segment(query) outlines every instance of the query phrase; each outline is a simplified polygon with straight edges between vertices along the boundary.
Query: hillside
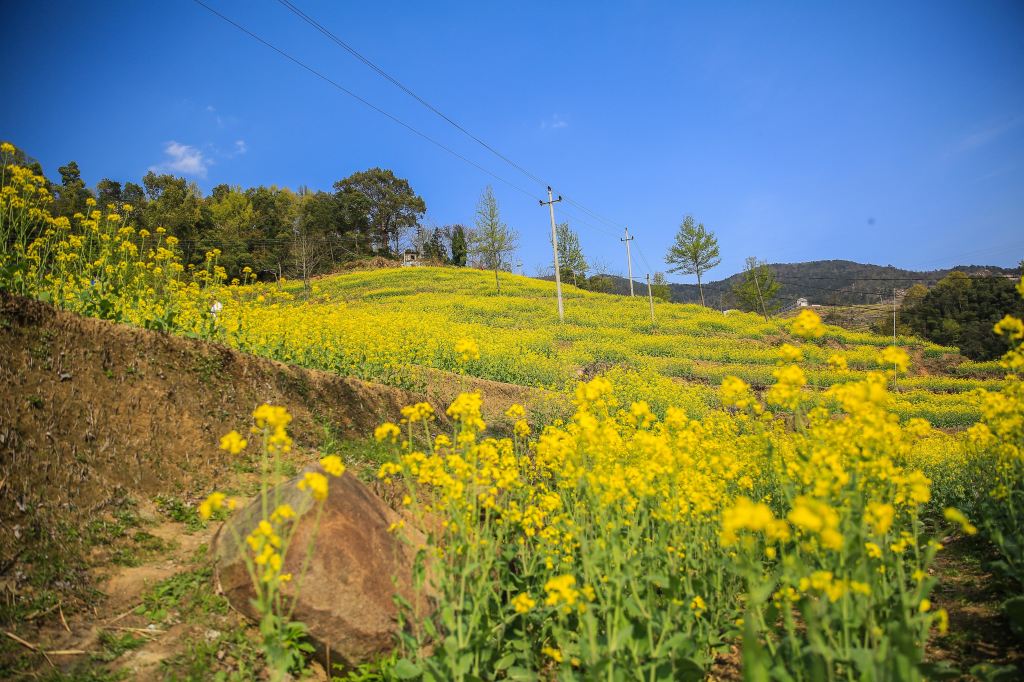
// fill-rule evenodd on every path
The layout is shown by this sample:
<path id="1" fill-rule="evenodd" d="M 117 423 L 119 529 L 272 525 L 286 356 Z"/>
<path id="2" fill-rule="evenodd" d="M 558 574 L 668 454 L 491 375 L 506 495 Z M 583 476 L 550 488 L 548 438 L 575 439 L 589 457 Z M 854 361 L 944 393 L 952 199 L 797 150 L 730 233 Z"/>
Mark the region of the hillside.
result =
<path id="1" fill-rule="evenodd" d="M 828 260 L 797 263 L 779 263 L 769 264 L 781 285 L 778 298 L 786 307 L 800 297 L 806 297 L 810 303 L 833 306 L 842 305 L 873 304 L 891 302 L 893 288 L 905 289 L 915 284 L 931 286 L 954 270 L 977 276 L 989 275 L 1020 275 L 1019 269 L 1011 269 L 995 266 L 967 265 L 944 269 L 924 271 L 914 271 L 888 266 L 865 264 L 842 260 Z M 729 294 L 734 284 L 742 278 L 742 272 L 723 279 L 704 283 L 705 297 L 708 305 L 719 309 L 733 307 Z M 685 303 L 699 301 L 699 292 L 696 284 L 671 283 L 672 301 Z M 601 275 L 611 284 L 613 293 L 629 294 L 628 279 L 611 275 Z"/>
<path id="2" fill-rule="evenodd" d="M 244 678 L 263 664 L 253 645 L 254 630 L 214 589 L 206 546 L 215 527 L 198 521 L 195 504 L 211 489 L 225 490 L 245 501 L 259 486 L 253 461 L 232 459 L 215 446 L 220 433 L 245 426 L 253 406 L 265 401 L 285 405 L 294 417 L 296 445 L 288 470 L 294 472 L 321 454 L 337 452 L 365 480 L 394 455 L 365 438 L 381 420 L 397 420 L 400 406 L 427 399 L 447 426 L 443 408 L 462 389 L 482 392 L 484 417 L 502 433 L 509 425 L 502 414 L 513 401 L 527 405 L 529 422 L 538 428 L 566 415 L 569 396 L 579 381 L 605 375 L 622 401 L 643 400 L 661 417 L 672 404 L 707 422 L 691 422 L 692 453 L 745 452 L 755 442 L 731 432 L 728 414 L 719 411 L 718 385 L 726 374 L 745 377 L 759 390 L 772 383 L 782 341 L 795 341 L 791 322 L 658 302 L 653 324 L 645 301 L 566 288 L 566 324 L 557 323 L 550 284 L 506 274 L 497 294 L 491 273 L 449 268 L 410 268 L 355 272 L 317 279 L 307 294 L 299 282 L 286 285 L 292 299 L 254 297 L 245 290 L 222 290 L 225 346 L 82 317 L 8 295 L 0 307 L 0 342 L 6 350 L 0 368 L 11 398 L 0 420 L 3 461 L 19 465 L 5 470 L 3 523 L 6 569 L 17 567 L 6 584 L 17 593 L 2 617 L 17 624 L 17 640 L 0 640 L 0 670 L 14 675 L 46 667 L 35 641 L 73 675 L 201 679 L 215 671 Z M 964 426 L 979 412 L 969 389 L 1003 385 L 993 364 L 965 362 L 949 349 L 902 337 L 915 362 L 891 405 L 904 419 L 920 415 L 944 426 Z M 991 648 L 982 657 L 966 643 L 944 638 L 929 644 L 930 655 L 962 664 L 980 660 L 1016 661 L 1018 653 L 999 613 L 1000 589 L 963 593 L 994 581 L 992 574 L 963 558 L 973 550 L 955 543 L 938 568 L 943 581 L 933 599 L 975 635 L 983 630 Z M 818 341 L 801 344 L 811 391 L 882 368 L 877 354 L 889 339 L 830 327 Z M 954 436 L 933 433 L 915 445 L 916 457 L 948 476 L 938 453 L 952 445 Z M 687 458 L 678 485 L 697 477 L 697 490 L 725 472 L 715 455 L 695 468 Z M 735 653 L 700 659 L 720 679 L 738 679 Z M 480 357 L 459 358 L 454 345 L 463 338 L 476 340 Z M 831 370 L 827 359 L 838 352 L 848 359 L 850 372 Z M 397 506 L 402 493 L 376 483 L 375 489 Z M 655 470 L 641 460 L 637 472 Z"/>
<path id="3" fill-rule="evenodd" d="M 423 267 L 356 272 L 316 279 L 308 296 L 297 282 L 288 286 L 295 299 L 258 304 L 247 300 L 225 307 L 226 341 L 240 349 L 292 363 L 415 390 L 421 389 L 430 370 L 442 370 L 509 384 L 548 390 L 553 395 L 567 395 L 579 380 L 604 372 L 628 396 L 646 400 L 660 413 L 670 404 L 684 406 L 696 418 L 717 404 L 717 386 L 726 375 L 736 375 L 759 389 L 771 384 L 778 359 L 777 344 L 792 339 L 790 323 L 742 313 L 727 314 L 698 306 L 656 302 L 653 325 L 647 300 L 565 288 L 566 322 L 558 323 L 552 283 L 503 273 L 500 294 L 495 291 L 493 273 L 464 269 Z M 952 350 L 909 337 L 898 340 L 916 359 L 908 375 L 900 378 L 895 403 L 903 418 L 920 416 L 942 426 L 967 426 L 978 417 L 977 403 L 970 390 L 998 385 L 1001 371 L 994 363 L 967 363 Z M 827 335 L 806 354 L 805 369 L 810 386 L 820 389 L 882 367 L 877 355 L 892 339 L 829 326 Z M 453 346 L 461 337 L 478 341 L 481 358 L 461 364 Z M 851 372 L 837 372 L 827 364 L 831 354 L 844 354 Z M 547 414 L 547 407 L 537 407 L 538 419 Z M 369 334 L 367 330 L 386 330 L 384 334 Z"/>
<path id="4" fill-rule="evenodd" d="M 447 406 L 463 388 L 482 391 L 487 397 L 485 417 L 498 426 L 510 403 L 530 401 L 530 391 L 499 383 L 427 372 L 415 392 L 253 356 L 222 345 L 79 316 L 0 291 L 0 380 L 5 384 L 0 426 L 0 623 L 20 623 L 19 636 L 26 641 L 47 640 L 49 650 L 78 652 L 60 663 L 84 664 L 92 676 L 108 656 L 119 656 L 119 669 L 131 678 L 196 665 L 193 679 L 205 679 L 213 668 L 238 664 L 213 657 L 219 649 L 245 654 L 246 623 L 213 590 L 204 551 L 215 526 L 204 527 L 195 507 L 212 489 L 230 490 L 244 499 L 259 488 L 256 462 L 236 460 L 218 447 L 219 437 L 233 428 L 244 432 L 256 407 L 264 403 L 285 406 L 291 415 L 295 442 L 286 473 L 294 473 L 323 454 L 338 453 L 363 480 L 372 481 L 382 454 L 369 437 L 380 422 L 401 419 L 401 407 L 421 401 Z M 46 665 L 15 640 L 0 636 L 0 679 Z M 389 500 L 388 491 L 376 485 L 377 493 Z M 143 625 L 161 624 L 149 635 Z M 133 612 L 143 602 L 147 612 Z"/>

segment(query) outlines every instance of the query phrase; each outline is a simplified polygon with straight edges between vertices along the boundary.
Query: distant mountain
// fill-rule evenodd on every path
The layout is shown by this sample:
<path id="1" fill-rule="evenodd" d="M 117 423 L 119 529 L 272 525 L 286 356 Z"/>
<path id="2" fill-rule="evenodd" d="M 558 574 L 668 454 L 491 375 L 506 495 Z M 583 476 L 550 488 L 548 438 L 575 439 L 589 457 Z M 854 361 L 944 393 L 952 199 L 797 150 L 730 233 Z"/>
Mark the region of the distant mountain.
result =
<path id="1" fill-rule="evenodd" d="M 962 271 L 972 276 L 998 275 L 1003 276 L 1020 276 L 1020 270 L 994 266 L 968 265 L 929 271 L 912 271 L 894 267 L 865 264 L 842 260 L 829 260 L 784 264 L 768 264 L 781 285 L 778 298 L 784 307 L 794 303 L 797 298 L 806 298 L 810 304 L 835 305 L 868 304 L 892 300 L 893 288 L 902 290 L 919 283 L 930 287 L 954 270 Z M 743 277 L 741 272 L 724 279 L 705 283 L 704 290 L 707 305 L 718 308 L 734 307 L 730 294 L 733 285 Z M 697 284 L 674 284 L 670 284 L 673 302 L 695 303 L 700 301 Z M 628 279 L 613 275 L 601 275 L 609 293 L 629 294 Z M 644 284 L 634 284 L 637 294 L 646 292 Z"/>

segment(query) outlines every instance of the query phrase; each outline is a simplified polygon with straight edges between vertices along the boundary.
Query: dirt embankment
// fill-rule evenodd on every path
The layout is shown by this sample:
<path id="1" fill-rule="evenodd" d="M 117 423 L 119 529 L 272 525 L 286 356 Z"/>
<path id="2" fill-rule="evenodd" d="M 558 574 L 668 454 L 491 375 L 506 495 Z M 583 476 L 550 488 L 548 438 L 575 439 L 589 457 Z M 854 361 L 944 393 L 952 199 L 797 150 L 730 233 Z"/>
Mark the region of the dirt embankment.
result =
<path id="1" fill-rule="evenodd" d="M 219 437 L 232 429 L 247 433 L 254 408 L 263 403 L 285 405 L 294 417 L 291 430 L 299 450 L 316 448 L 329 428 L 334 438 L 365 438 L 382 420 L 399 418 L 400 407 L 424 398 L 406 391 L 291 366 L 239 353 L 223 346 L 72 315 L 35 301 L 0 294 L 0 517 L 0 579 L 26 545 L 54 532 L 53 524 L 78 525 L 129 495 L 148 497 L 165 494 L 191 500 L 219 484 L 233 465 L 230 455 L 218 449 Z"/>
<path id="2" fill-rule="evenodd" d="M 423 395 L 254 357 L 220 345 L 82 317 L 0 291 L 0 555 L 0 628 L 21 640 L 0 633 L 0 677 L 48 667 L 50 661 L 24 644 L 32 641 L 49 651 L 70 652 L 57 666 L 88 664 L 90 657 L 115 655 L 104 649 L 98 637 L 133 631 L 148 642 L 133 654 L 132 670 L 189 650 L 202 627 L 243 627 L 225 614 L 205 614 L 213 625 L 176 625 L 166 633 L 146 630 L 154 619 L 132 611 L 162 579 L 194 587 L 199 602 L 215 600 L 200 557 L 210 529 L 196 523 L 194 504 L 215 488 L 244 498 L 251 494 L 256 476 L 255 453 L 234 457 L 218 449 L 219 438 L 233 428 L 246 435 L 254 408 L 263 403 L 284 405 L 293 416 L 294 464 L 298 468 L 322 450 L 345 454 L 343 440 L 359 445 L 382 420 L 399 421 L 401 407 L 426 399 L 444 422 L 444 409 L 460 391 L 479 390 L 484 396 L 484 418 L 499 433 L 511 425 L 503 412 L 514 402 L 526 404 L 536 422 L 568 409 L 563 395 L 427 370 Z M 219 641 L 211 651 L 219 656 L 235 645 Z M 134 661 L 159 649 L 155 661 Z"/>
<path id="3" fill-rule="evenodd" d="M 245 355 L 222 346 L 76 316 L 33 301 L 8 297 L 0 298 L 0 377 L 4 395 L 0 416 L 0 509 L 26 504 L 32 497 L 51 507 L 66 505 L 77 507 L 100 503 L 113 487 L 124 486 L 144 494 L 206 486 L 231 460 L 217 447 L 219 437 L 231 429 L 246 432 L 254 408 L 263 403 L 285 405 L 294 417 L 291 430 L 300 446 L 316 447 L 326 427 L 343 437 L 365 437 L 384 419 L 397 419 L 401 407 L 423 397 L 404 391 Z"/>

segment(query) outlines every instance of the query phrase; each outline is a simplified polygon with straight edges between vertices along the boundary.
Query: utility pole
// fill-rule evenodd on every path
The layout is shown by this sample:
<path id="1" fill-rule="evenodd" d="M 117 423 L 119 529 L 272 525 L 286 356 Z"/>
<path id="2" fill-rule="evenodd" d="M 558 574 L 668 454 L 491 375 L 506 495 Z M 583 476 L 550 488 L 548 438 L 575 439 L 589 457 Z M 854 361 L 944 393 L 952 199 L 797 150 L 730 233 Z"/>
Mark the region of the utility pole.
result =
<path id="1" fill-rule="evenodd" d="M 647 273 L 646 277 L 650 308 L 651 317 L 652 325 L 655 323 L 653 297 L 651 285 L 650 275 L 651 274 Z M 632 279 L 630 279 L 631 284 L 632 286 Z M 628 241 L 627 243 L 627 249 L 628 247 Z"/>
<path id="2" fill-rule="evenodd" d="M 561 285 L 556 228 L 553 206 L 554 203 L 562 201 L 561 194 L 555 200 L 552 195 L 552 188 L 547 186 L 548 202 L 539 201 L 540 205 L 548 205 L 550 214 L 554 269 L 556 286 L 558 311 L 560 322 L 564 322 L 564 311 Z"/>
<path id="3" fill-rule="evenodd" d="M 894 286 L 893 293 L 893 346 L 896 347 L 897 333 L 897 290 Z M 897 387 L 898 373 L 898 367 L 894 362 L 894 382 L 893 387 L 895 392 Z"/>
<path id="4" fill-rule="evenodd" d="M 630 296 L 634 297 L 634 287 L 632 273 L 632 267 L 630 252 L 630 242 L 635 238 L 629 236 L 628 227 L 625 230 L 625 237 L 619 240 L 625 242 L 627 254 L 627 261 L 629 282 Z M 649 281 L 649 274 L 648 279 Z"/>

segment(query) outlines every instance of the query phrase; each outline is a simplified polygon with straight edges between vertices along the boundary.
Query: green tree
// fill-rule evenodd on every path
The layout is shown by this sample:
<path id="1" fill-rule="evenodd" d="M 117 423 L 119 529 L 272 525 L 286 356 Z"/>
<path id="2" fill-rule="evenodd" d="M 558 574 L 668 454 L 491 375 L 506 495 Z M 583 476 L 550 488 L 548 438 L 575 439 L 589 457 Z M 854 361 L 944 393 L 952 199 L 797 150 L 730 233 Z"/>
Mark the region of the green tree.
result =
<path id="1" fill-rule="evenodd" d="M 222 251 L 218 262 L 227 270 L 229 277 L 241 277 L 243 268 L 252 265 L 251 245 L 256 236 L 255 221 L 255 211 L 250 197 L 239 187 L 230 187 L 226 185 L 217 185 L 207 203 L 212 221 L 212 228 L 202 237 L 201 244 L 204 250 L 218 248 Z"/>
<path id="2" fill-rule="evenodd" d="M 589 268 L 584 256 L 577 233 L 571 229 L 567 221 L 557 225 L 556 229 L 558 245 L 558 256 L 561 279 L 566 282 L 572 281 L 575 286 L 580 286 L 585 283 L 586 274 Z"/>
<path id="3" fill-rule="evenodd" d="M 451 264 L 458 267 L 465 267 L 467 263 L 468 250 L 468 246 L 465 228 L 461 224 L 457 224 L 451 227 L 451 234 L 450 238 Z"/>
<path id="4" fill-rule="evenodd" d="M 518 248 L 518 234 L 501 221 L 499 207 L 491 186 L 487 186 L 481 196 L 476 209 L 475 231 L 472 240 L 472 252 L 478 256 L 483 267 L 487 269 L 493 269 L 495 274 L 496 290 L 500 293 L 499 271 L 507 267 L 507 258 Z"/>
<path id="5" fill-rule="evenodd" d="M 444 241 L 442 230 L 439 228 L 435 228 L 424 242 L 422 255 L 426 260 L 439 263 L 444 263 L 448 262 L 448 253 Z"/>
<path id="6" fill-rule="evenodd" d="M 389 169 L 373 168 L 365 171 L 358 172 L 333 184 L 338 199 L 347 210 L 363 214 L 353 223 L 367 225 L 373 245 L 381 252 L 395 254 L 399 252 L 402 238 L 409 229 L 418 224 L 419 220 L 426 211 L 425 201 L 412 190 L 408 181 L 398 177 Z"/>
<path id="7" fill-rule="evenodd" d="M 56 198 L 53 209 L 54 214 L 70 217 L 76 213 L 87 213 L 86 200 L 92 197 L 92 193 L 87 189 L 81 177 L 78 165 L 74 160 L 58 168 L 62 183 L 56 189 Z"/>
<path id="8" fill-rule="evenodd" d="M 135 219 L 138 220 L 141 213 L 145 208 L 146 200 L 145 191 L 139 184 L 132 182 L 125 182 L 121 192 L 121 199 L 123 203 L 129 204 L 133 207 Z M 140 227 L 145 226 L 140 224 Z"/>
<path id="9" fill-rule="evenodd" d="M 611 276 L 604 274 L 596 274 L 587 279 L 586 284 L 586 288 L 591 291 L 603 293 L 616 293 L 616 285 Z"/>
<path id="10" fill-rule="evenodd" d="M 703 223 L 696 224 L 692 215 L 686 215 L 673 244 L 667 253 L 666 260 L 671 266 L 670 271 L 685 274 L 695 274 L 700 292 L 701 305 L 705 305 L 702 277 L 703 273 L 717 266 L 720 262 L 718 241 L 713 232 L 707 231 Z"/>
<path id="11" fill-rule="evenodd" d="M 651 280 L 651 295 L 655 298 L 667 302 L 671 301 L 671 289 L 663 272 L 655 272 Z"/>
<path id="12" fill-rule="evenodd" d="M 286 264 L 291 260 L 290 245 L 293 235 L 293 221 L 298 212 L 299 197 L 288 188 L 259 186 L 246 191 L 253 208 L 253 242 L 250 250 L 253 267 L 264 280 L 276 279 L 283 274 Z"/>
<path id="13" fill-rule="evenodd" d="M 962 354 L 974 360 L 990 360 L 998 358 L 1008 350 L 1007 338 L 992 333 L 993 325 L 1008 314 L 1019 317 L 1024 315 L 1024 304 L 1015 289 L 1015 279 L 1001 276 L 971 277 L 960 271 L 953 271 L 939 282 L 922 297 L 905 297 L 899 316 L 916 333 L 936 343 L 959 347 Z"/>
<path id="14" fill-rule="evenodd" d="M 760 311 L 767 321 L 770 313 L 778 309 L 777 295 L 781 286 L 766 263 L 758 261 L 756 257 L 751 256 L 746 259 L 743 277 L 733 285 L 731 293 L 738 307 L 745 311 Z"/>
<path id="15" fill-rule="evenodd" d="M 146 226 L 152 229 L 164 227 L 181 241 L 181 248 L 186 262 L 193 263 L 202 262 L 204 256 L 199 240 L 204 236 L 209 224 L 201 191 L 195 183 L 189 183 L 183 178 L 165 174 L 157 174 L 151 171 L 142 178 L 147 200 L 143 214 Z"/>
<path id="16" fill-rule="evenodd" d="M 98 182 L 96 188 L 97 202 L 100 207 L 105 208 L 109 205 L 119 206 L 123 201 L 123 197 L 121 183 L 105 177 Z"/>

